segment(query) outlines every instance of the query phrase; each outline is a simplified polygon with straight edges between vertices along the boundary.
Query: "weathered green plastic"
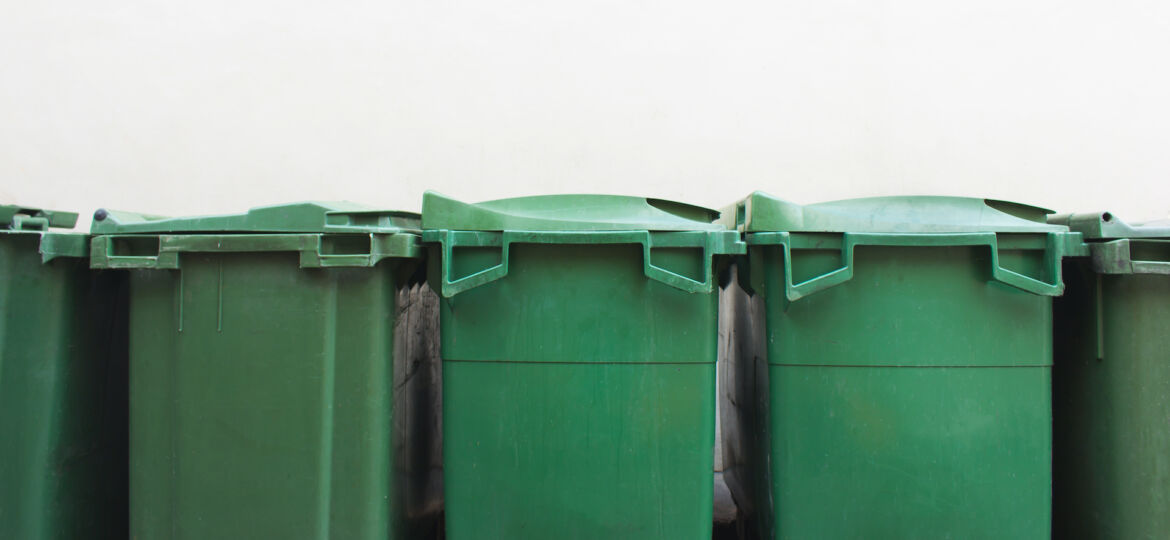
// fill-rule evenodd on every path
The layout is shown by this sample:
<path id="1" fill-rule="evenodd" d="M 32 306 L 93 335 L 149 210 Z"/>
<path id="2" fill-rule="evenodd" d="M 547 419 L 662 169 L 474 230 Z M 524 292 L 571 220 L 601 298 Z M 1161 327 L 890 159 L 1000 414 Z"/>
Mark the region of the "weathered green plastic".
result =
<path id="1" fill-rule="evenodd" d="M 802 205 L 783 200 L 761 192 L 756 192 L 734 205 L 735 211 L 723 211 L 723 224 L 730 226 L 733 218 L 741 230 L 748 232 L 832 232 L 925 234 L 998 232 L 1013 233 L 1068 232 L 1068 227 L 1047 223 L 1046 218 L 1052 211 L 1037 207 L 1012 202 L 987 199 L 935 196 L 908 196 L 861 198 Z"/>
<path id="2" fill-rule="evenodd" d="M 1061 538 L 1170 538 L 1170 374 L 1170 254 L 1170 228 L 1164 224 L 1128 225 L 1107 212 L 1055 217 L 1086 236 L 1090 243 L 1091 258 L 1066 262 L 1069 292 L 1054 305 L 1056 363 L 1054 370 L 1054 534 Z"/>
<path id="3" fill-rule="evenodd" d="M 0 226 L 13 230 L 36 231 L 46 231 L 50 228 L 61 228 L 68 229 L 74 227 L 78 217 L 77 213 L 49 210 L 11 205 L 0 205 Z"/>
<path id="4" fill-rule="evenodd" d="M 756 193 L 737 206 L 737 223 L 747 232 L 748 258 L 740 263 L 740 282 L 724 294 L 739 294 L 726 315 L 732 318 L 724 405 L 725 475 L 753 533 L 774 538 L 1048 538 L 1050 529 L 1051 479 L 1051 297 L 1062 293 L 1061 259 L 1083 249 L 1079 236 L 1044 222 L 1045 210 L 1011 203 L 946 197 L 874 198 L 801 206 Z"/>
<path id="5" fill-rule="evenodd" d="M 390 233 L 419 230 L 419 216 L 415 213 L 374 209 L 348 202 L 303 202 L 253 208 L 242 214 L 232 214 L 173 218 L 121 211 L 97 210 L 91 226 L 91 234 L 170 233 L 210 233 L 219 232 L 240 233 Z"/>
<path id="6" fill-rule="evenodd" d="M 425 358 L 426 338 L 407 322 L 414 316 L 402 299 L 419 294 L 410 277 L 421 261 L 417 236 L 381 222 L 388 214 L 345 205 L 345 216 L 373 216 L 366 227 L 334 224 L 339 205 L 308 203 L 213 218 L 132 221 L 126 213 L 107 212 L 91 247 L 93 267 L 126 269 L 130 280 L 130 530 L 135 538 L 416 538 L 422 535 L 438 505 L 425 500 L 430 463 L 427 451 L 438 419 L 425 400 L 410 394 L 435 392 L 427 377 L 407 378 Z M 300 231 L 259 234 L 255 231 Z M 406 416 L 435 421 L 415 422 Z"/>
<path id="7" fill-rule="evenodd" d="M 710 538 L 712 525 L 714 414 L 717 305 L 710 278 L 726 254 L 744 251 L 735 232 L 711 226 L 715 211 L 631 197 L 587 196 L 534 197 L 468 205 L 428 192 L 423 203 L 424 240 L 432 243 L 428 275 L 434 289 L 441 290 L 446 530 L 448 539 L 537 538 Z"/>
<path id="8" fill-rule="evenodd" d="M 1081 233 L 1085 239 L 1093 241 L 1142 238 L 1153 239 L 1163 239 L 1170 238 L 1170 222 L 1162 221 L 1156 221 L 1130 224 L 1116 217 L 1110 212 L 1095 212 L 1091 213 L 1067 214 L 1052 215 L 1047 219 L 1050 224 L 1069 227 L 1070 230 Z"/>
<path id="9" fill-rule="evenodd" d="M 505 231 L 720 231 L 727 229 L 713 222 L 721 215 L 718 211 L 678 202 L 649 198 L 609 195 L 546 195 L 504 199 L 471 204 L 463 202 L 429 191 L 424 196 L 423 228 L 430 230 Z"/>
<path id="10" fill-rule="evenodd" d="M 47 232 L 50 227 L 73 227 L 76 214 L 0 205 L 0 434 L 0 539 L 127 538 L 126 392 L 125 307 L 120 294 L 124 286 L 120 275 L 89 270 L 87 261 L 88 243 L 85 234 Z"/>

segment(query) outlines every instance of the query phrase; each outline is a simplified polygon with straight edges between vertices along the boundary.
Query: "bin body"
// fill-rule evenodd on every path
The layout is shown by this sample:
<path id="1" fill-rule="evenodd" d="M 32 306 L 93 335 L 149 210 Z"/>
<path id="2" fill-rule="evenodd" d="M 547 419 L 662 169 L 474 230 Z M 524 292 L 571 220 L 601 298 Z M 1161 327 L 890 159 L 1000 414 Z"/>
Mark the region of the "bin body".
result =
<path id="1" fill-rule="evenodd" d="M 853 281 L 790 304 L 766 298 L 770 394 L 771 474 L 778 538 L 886 538 L 963 537 L 1040 538 L 1048 536 L 1051 480 L 1050 299 L 986 281 L 978 275 L 989 255 L 976 248 L 877 247 L 858 251 Z M 763 254 L 767 276 L 782 275 L 782 258 Z"/>
<path id="2" fill-rule="evenodd" d="M 0 430 L 5 434 L 0 439 L 0 537 L 36 539 L 75 538 L 123 538 L 127 537 L 126 445 L 126 404 L 125 305 L 120 303 L 121 279 L 114 273 L 89 271 L 85 234 L 0 231 Z M 53 253 L 53 245 L 63 249 Z"/>
<path id="3" fill-rule="evenodd" d="M 1051 499 L 1051 295 L 1060 293 L 1059 262 L 1067 234 L 1033 221 L 999 231 L 957 224 L 916 221 L 914 212 L 901 217 L 915 226 L 880 228 L 883 220 L 896 221 L 900 210 L 946 205 L 951 219 L 992 211 L 980 200 L 900 200 L 847 201 L 861 222 L 802 228 L 798 220 L 785 232 L 748 232 L 749 266 L 742 279 L 756 299 L 741 298 L 740 318 L 756 313 L 764 320 L 735 322 L 734 327 L 747 337 L 731 345 L 732 376 L 728 380 L 739 433 L 732 445 L 734 493 L 746 504 L 750 530 L 761 536 L 780 538 L 915 538 L 960 537 L 1049 538 Z M 771 202 L 756 195 L 756 212 Z M 822 208 L 805 207 L 806 221 Z"/>
<path id="4" fill-rule="evenodd" d="M 403 403 L 395 382 L 403 351 L 398 300 L 409 285 L 417 237 L 410 234 L 251 234 L 151 234 L 139 229 L 131 235 L 102 235 L 94 239 L 95 266 L 126 269 L 130 288 L 130 493 L 132 536 L 151 538 L 414 538 L 427 516 L 411 515 L 426 478 L 395 453 L 429 438 L 424 422 L 411 434 L 395 429 L 402 412 L 425 414 L 425 403 Z M 403 239 L 405 249 L 373 255 L 383 238 Z"/>
<path id="5" fill-rule="evenodd" d="M 423 203 L 424 236 L 441 242 L 431 249 L 431 287 L 447 288 L 441 306 L 444 395 L 444 461 L 446 532 L 449 538 L 710 538 L 712 523 L 715 357 L 718 300 L 710 287 L 711 259 L 701 247 L 653 250 L 652 264 L 707 283 L 690 292 L 647 276 L 643 260 L 649 250 L 621 233 L 618 240 L 605 233 L 575 235 L 552 231 L 520 235 L 509 241 L 510 232 L 468 233 L 485 246 L 467 247 L 437 228 L 459 228 L 460 222 L 429 219 L 445 201 L 430 193 Z M 507 276 L 454 292 L 451 283 L 502 264 Z"/>
<path id="6" fill-rule="evenodd" d="M 1140 226 L 1121 231 L 1089 227 L 1075 219 L 1070 225 L 1085 232 L 1094 256 L 1065 264 L 1069 292 L 1054 307 L 1056 348 L 1055 381 L 1054 532 L 1061 538 L 1165 538 L 1170 536 L 1170 394 L 1170 278 L 1170 229 Z M 1099 221 L 1100 214 L 1083 217 Z"/>

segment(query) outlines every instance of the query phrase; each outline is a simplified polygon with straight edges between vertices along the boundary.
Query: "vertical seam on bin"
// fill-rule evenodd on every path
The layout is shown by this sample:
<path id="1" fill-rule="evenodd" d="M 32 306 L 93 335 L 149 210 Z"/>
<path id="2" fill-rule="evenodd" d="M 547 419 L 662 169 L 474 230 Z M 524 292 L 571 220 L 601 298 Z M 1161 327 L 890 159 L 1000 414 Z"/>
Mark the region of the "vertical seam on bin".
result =
<path id="1" fill-rule="evenodd" d="M 1096 324 L 1095 335 L 1097 359 L 1103 362 L 1105 354 L 1104 331 L 1103 325 L 1104 321 L 1103 290 L 1103 277 L 1100 273 L 1094 272 L 1095 290 L 1095 320 Z"/>
<path id="2" fill-rule="evenodd" d="M 327 274 L 325 278 L 330 280 L 327 292 L 324 318 L 325 336 L 322 359 L 322 414 L 319 438 L 318 495 L 317 537 L 321 539 L 329 538 L 330 523 L 332 471 L 333 412 L 336 348 L 337 304 L 338 300 L 337 281 Z"/>
<path id="3" fill-rule="evenodd" d="M 0 318 L 6 318 L 9 314 L 10 290 L 13 280 L 7 279 L 0 283 L 0 309 Z M 7 321 L 0 321 L 0 385 L 3 381 L 4 365 L 4 360 L 7 356 L 6 352 L 7 342 Z M 7 276 L 13 275 L 9 257 L 0 257 L 0 273 Z"/>
<path id="4" fill-rule="evenodd" d="M 177 440 L 180 401 L 178 392 L 177 373 L 181 357 L 179 352 L 183 350 L 181 342 L 181 336 L 177 336 L 171 343 L 173 355 L 168 360 L 170 365 L 167 371 L 169 388 L 167 393 L 170 397 L 168 431 L 169 447 L 169 460 L 171 477 L 167 487 L 167 497 L 169 505 L 170 538 L 179 538 L 178 521 L 178 503 L 179 489 L 178 464 L 179 456 Z M 179 270 L 179 327 L 178 332 L 182 333 L 183 272 Z"/>
<path id="5" fill-rule="evenodd" d="M 18 476 L 24 475 L 27 492 L 22 493 L 28 504 L 24 509 L 23 515 L 13 516 L 24 526 L 17 528 L 34 538 L 50 535 L 54 524 L 46 524 L 45 520 L 54 504 L 55 489 L 50 488 L 48 478 L 41 476 L 54 468 L 50 456 L 54 443 L 54 435 L 58 430 L 60 417 L 47 409 L 44 424 L 38 423 L 31 434 L 26 434 L 28 443 L 32 450 L 28 470 L 17 472 Z M 65 304 L 70 296 L 72 283 L 66 275 L 56 275 L 43 285 L 48 302 L 58 300 Z M 45 318 L 44 336 L 70 336 L 68 325 L 69 309 L 50 309 L 54 314 Z M 51 387 L 61 385 L 65 376 L 58 361 L 48 361 L 39 368 L 39 377 Z M 56 343 L 50 350 L 41 352 L 46 356 L 51 357 L 67 356 L 67 343 Z M 37 396 L 42 399 L 47 399 L 49 407 L 54 407 L 51 389 L 48 396 Z M 47 404 L 42 400 L 38 405 Z"/>
<path id="6" fill-rule="evenodd" d="M 178 280 L 177 297 L 178 323 L 178 332 L 183 332 L 183 320 L 184 316 L 183 312 L 184 284 L 184 275 L 181 269 L 176 271 L 179 273 Z"/>
<path id="7" fill-rule="evenodd" d="M 217 285 L 218 283 L 217 296 L 217 332 L 222 334 L 223 304 L 223 262 L 222 258 L 219 258 L 218 263 L 218 278 Z"/>

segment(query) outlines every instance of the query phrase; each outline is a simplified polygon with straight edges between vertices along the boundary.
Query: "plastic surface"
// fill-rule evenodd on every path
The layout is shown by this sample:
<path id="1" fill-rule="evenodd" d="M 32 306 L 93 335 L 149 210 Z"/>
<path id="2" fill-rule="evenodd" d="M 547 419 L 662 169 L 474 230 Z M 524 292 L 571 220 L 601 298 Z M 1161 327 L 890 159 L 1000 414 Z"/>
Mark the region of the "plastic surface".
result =
<path id="1" fill-rule="evenodd" d="M 974 246 L 985 248 L 989 256 L 988 273 L 991 279 L 1027 292 L 1050 296 L 1060 295 L 1063 291 L 1060 262 L 1065 255 L 1083 248 L 1078 237 L 1064 233 L 1046 233 L 1040 236 L 1024 237 L 1003 236 L 992 233 L 897 234 L 865 233 L 842 233 L 839 237 L 827 236 L 809 236 L 802 233 L 756 233 L 747 237 L 750 245 L 779 245 L 783 250 L 786 260 L 792 260 L 794 250 L 808 250 L 819 252 L 831 249 L 840 251 L 840 265 L 826 272 L 794 282 L 792 266 L 784 266 L 784 289 L 787 299 L 792 301 L 853 279 L 855 252 L 859 246 L 918 247 Z M 1007 268 L 1001 262 L 1001 252 L 1007 253 L 1043 249 L 1042 269 L 1033 276 Z"/>
<path id="2" fill-rule="evenodd" d="M 1108 212 L 1095 212 L 1091 213 L 1054 215 L 1049 217 L 1049 223 L 1068 226 L 1072 231 L 1082 233 L 1087 240 L 1101 240 L 1131 238 L 1159 238 L 1170 239 L 1170 222 L 1162 221 L 1129 224 Z"/>
<path id="3" fill-rule="evenodd" d="M 78 213 L 49 210 L 12 205 L 0 205 L 0 228 L 15 230 L 47 230 L 51 228 L 71 228 L 75 226 L 78 217 Z"/>
<path id="4" fill-rule="evenodd" d="M 346 267 L 373 267 L 385 259 L 402 258 L 418 258 L 422 254 L 418 235 L 406 233 L 390 234 L 258 234 L 204 235 L 116 235 L 93 237 L 91 263 L 96 268 L 137 268 L 180 269 L 182 253 L 270 253 L 287 252 L 295 254 L 298 266 L 303 268 Z"/>
<path id="5" fill-rule="evenodd" d="M 509 231 L 498 232 L 454 231 L 443 230 L 439 231 L 424 231 L 424 241 L 438 242 L 443 252 L 441 276 L 437 283 L 444 296 L 450 296 L 505 277 L 509 271 L 510 254 L 513 245 L 532 244 L 581 244 L 633 244 L 642 247 L 641 266 L 646 277 L 687 292 L 713 292 L 712 261 L 714 256 L 745 252 L 745 247 L 734 231 L 652 232 L 648 231 L 592 232 L 571 231 L 551 232 Z M 455 254 L 471 250 L 467 248 L 499 252 L 495 260 L 457 276 L 465 256 Z M 675 261 L 674 266 L 658 263 L 658 259 Z"/>
<path id="6" fill-rule="evenodd" d="M 37 211 L 4 206 L 0 218 L 9 229 L 0 231 L 0 434 L 0 539 L 127 538 L 126 437 L 126 372 L 124 283 L 120 274 L 90 271 L 85 257 L 87 244 L 85 235 L 37 232 L 51 226 L 72 227 L 76 214 Z"/>
<path id="7" fill-rule="evenodd" d="M 1165 224 L 1129 225 L 1104 212 L 1066 217 L 1069 224 L 1091 238 L 1092 259 L 1067 262 L 1068 293 L 1055 304 L 1056 363 L 1054 370 L 1054 435 L 1057 444 L 1054 453 L 1054 533 L 1063 538 L 1170 538 L 1170 422 L 1170 326 L 1170 229 Z"/>
<path id="8" fill-rule="evenodd" d="M 443 230 L 424 230 L 424 239 L 438 243 L 430 249 L 429 281 L 444 294 L 440 308 L 442 331 L 446 534 L 450 539 L 531 538 L 710 538 L 712 528 L 716 299 L 711 291 L 721 254 L 744 250 L 734 233 L 708 225 L 713 213 L 625 197 L 542 197 L 489 203 L 492 213 L 430 194 L 423 204 L 423 225 Z M 703 217 L 698 220 L 658 214 L 660 206 Z M 462 225 L 499 231 L 452 230 Z M 671 227 L 702 230 L 659 231 Z M 659 216 L 648 221 L 642 211 Z"/>
<path id="9" fill-rule="evenodd" d="M 1170 240 L 1119 239 L 1105 242 L 1091 242 L 1090 247 L 1093 269 L 1104 274 L 1153 274 L 1170 275 Z"/>
<path id="10" fill-rule="evenodd" d="M 1164 221 L 1132 224 L 1126 223 L 1109 212 L 1055 215 L 1050 218 L 1051 222 L 1069 226 L 1071 230 L 1081 233 L 1088 242 L 1092 260 L 1092 267 L 1095 271 L 1106 274 L 1170 274 L 1170 256 L 1167 252 L 1166 242 L 1170 242 L 1170 224 Z"/>
<path id="11" fill-rule="evenodd" d="M 932 196 L 913 196 L 862 198 L 803 205 L 789 202 L 761 192 L 756 192 L 734 206 L 735 211 L 725 211 L 722 223 L 730 226 L 734 215 L 735 224 L 747 232 L 818 232 L 897 233 L 1040 232 L 1066 232 L 1067 227 L 1046 223 L 1046 216 L 1052 212 L 1046 209 L 1016 203 L 986 199 Z"/>
<path id="12" fill-rule="evenodd" d="M 348 202 L 305 202 L 252 208 L 247 213 L 173 218 L 122 211 L 99 210 L 95 213 L 91 226 L 91 234 L 170 233 L 261 232 L 265 233 L 332 232 L 385 233 L 416 231 L 419 227 L 419 215 L 414 213 L 376 209 Z"/>
<path id="13" fill-rule="evenodd" d="M 144 227 L 93 238 L 92 266 L 127 270 L 130 282 L 130 468 L 131 536 L 143 538 L 418 538 L 432 527 L 439 508 L 438 491 L 431 485 L 438 420 L 432 396 L 439 389 L 426 364 L 434 334 L 408 321 L 425 320 L 421 302 L 402 303 L 418 286 L 411 277 L 421 263 L 417 234 L 391 232 L 377 219 L 349 233 L 257 234 L 257 230 L 301 230 L 299 212 L 286 224 L 276 219 L 247 222 L 253 229 L 228 229 L 229 222 L 201 225 L 217 234 L 146 234 Z M 162 230 L 194 228 L 199 219 L 144 223 Z M 330 215 L 313 206 L 317 218 L 328 220 Z"/>
<path id="14" fill-rule="evenodd" d="M 423 228 L 433 230 L 498 231 L 624 231 L 631 230 L 666 231 L 721 230 L 725 227 L 711 223 L 719 217 L 718 211 L 677 202 L 639 197 L 608 195 L 548 195 L 505 199 L 476 203 L 464 203 L 434 192 L 426 192 L 423 201 Z"/>
<path id="15" fill-rule="evenodd" d="M 832 220 L 823 219 L 825 205 L 809 205 L 818 218 L 801 222 L 807 228 L 832 232 L 771 231 L 748 234 L 749 254 L 739 270 L 740 282 L 723 293 L 740 296 L 732 304 L 723 400 L 728 482 L 753 534 L 778 538 L 899 538 L 934 537 L 1041 538 L 1049 537 L 1051 493 L 1051 297 L 1062 292 L 1061 260 L 1069 253 L 1083 251 L 1079 236 L 1042 222 L 1043 213 L 1021 205 L 966 199 L 916 198 L 879 206 L 868 218 L 862 209 L 875 207 L 874 199 L 828 204 L 835 209 L 849 209 Z M 890 226 L 893 216 L 922 220 Z M 761 224 L 745 208 L 742 223 Z M 964 215 L 979 221 L 963 224 Z"/>

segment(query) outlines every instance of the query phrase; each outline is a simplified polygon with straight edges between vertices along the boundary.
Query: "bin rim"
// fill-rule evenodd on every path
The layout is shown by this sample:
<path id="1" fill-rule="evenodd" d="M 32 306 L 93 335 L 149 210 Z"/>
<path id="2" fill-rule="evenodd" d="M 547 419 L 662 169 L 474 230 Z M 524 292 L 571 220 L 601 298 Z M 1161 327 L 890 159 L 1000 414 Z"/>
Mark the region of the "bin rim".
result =
<path id="1" fill-rule="evenodd" d="M 21 205 L 0 205 L 0 230 L 29 231 L 45 231 L 51 228 L 72 229 L 76 224 L 78 217 L 78 213 L 53 210 Z"/>
<path id="2" fill-rule="evenodd" d="M 21 205 L 0 205 L 0 234 L 6 235 L 39 236 L 38 250 L 43 264 L 60 257 L 85 258 L 89 257 L 89 235 L 79 232 L 56 231 L 52 229 L 70 229 L 75 226 L 79 214 L 72 212 L 56 211 Z"/>
<path id="3" fill-rule="evenodd" d="M 1101 212 L 1058 214 L 1049 217 L 1048 222 L 1069 227 L 1072 231 L 1081 233 L 1086 240 L 1107 240 L 1144 238 L 1151 239 L 1170 239 L 1170 220 L 1160 220 L 1130 223 L 1122 220 L 1109 211 L 1099 211 Z"/>
<path id="4" fill-rule="evenodd" d="M 999 233 L 1034 233 L 1067 232 L 1068 226 L 1048 222 L 1046 218 L 1053 210 L 1015 202 L 984 198 L 924 195 L 871 197 L 847 199 L 802 205 L 757 191 L 724 210 L 723 224 L 745 232 L 788 232 L 933 234 L 992 232 Z"/>
<path id="5" fill-rule="evenodd" d="M 496 232 L 509 231 L 717 231 L 728 229 L 715 221 L 721 216 L 719 211 L 686 203 L 655 198 L 620 195 L 594 194 L 552 194 L 499 199 L 474 203 L 466 203 L 433 191 L 427 191 L 424 195 L 422 207 L 422 229 L 427 230 L 454 230 Z"/>
<path id="6" fill-rule="evenodd" d="M 419 232 L 419 213 L 380 209 L 345 201 L 307 201 L 254 207 L 242 213 L 203 215 L 183 217 L 168 217 L 134 212 L 100 209 L 94 213 L 91 229 L 92 234 L 162 234 L 287 233 L 331 233 L 335 232 L 378 233 Z"/>
<path id="7" fill-rule="evenodd" d="M 714 269 L 716 257 L 746 254 L 746 245 L 736 231 L 721 230 L 711 231 L 653 231 L 641 230 L 619 231 L 475 231 L 423 230 L 423 241 L 438 245 L 435 251 L 440 256 L 437 289 L 444 297 L 452 297 L 464 291 L 504 278 L 509 272 L 509 255 L 511 246 L 519 244 L 572 245 L 615 245 L 628 244 L 641 246 L 643 270 L 647 278 L 690 293 L 711 293 L 715 283 Z M 652 263 L 652 250 L 663 249 L 692 249 L 698 253 L 703 267 L 703 276 L 698 279 L 682 275 Z M 452 267 L 457 247 L 496 248 L 500 253 L 500 262 L 461 278 L 452 277 Z"/>
<path id="8" fill-rule="evenodd" d="M 359 267 L 375 267 L 383 260 L 396 259 L 420 259 L 424 256 L 417 233 L 264 233 L 259 234 L 138 234 L 94 235 L 90 241 L 90 267 L 105 269 L 179 269 L 181 265 L 180 255 L 184 253 L 271 253 L 284 252 L 298 254 L 300 268 Z M 128 241 L 142 246 L 129 252 L 120 249 L 120 243 Z M 334 247 L 338 242 L 354 243 L 351 247 L 339 250 Z"/>

